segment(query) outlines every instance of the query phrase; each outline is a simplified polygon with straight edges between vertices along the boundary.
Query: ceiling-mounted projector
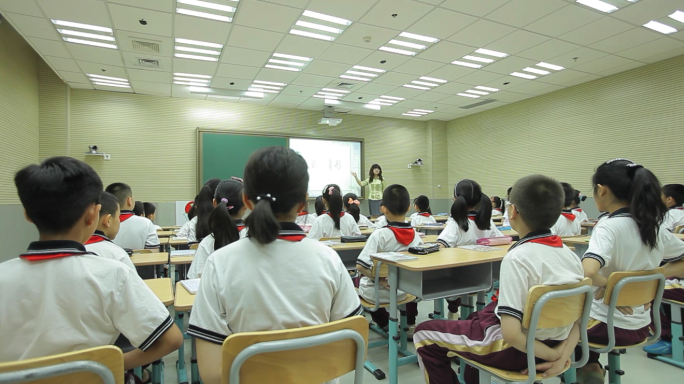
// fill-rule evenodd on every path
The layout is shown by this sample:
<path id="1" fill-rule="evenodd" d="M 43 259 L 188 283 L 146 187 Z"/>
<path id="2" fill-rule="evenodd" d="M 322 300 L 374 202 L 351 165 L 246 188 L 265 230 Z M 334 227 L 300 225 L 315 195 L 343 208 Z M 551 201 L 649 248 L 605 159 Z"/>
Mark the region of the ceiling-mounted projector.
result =
<path id="1" fill-rule="evenodd" d="M 330 126 L 336 126 L 342 122 L 342 118 L 335 118 L 335 111 L 334 107 L 330 106 L 326 106 L 323 111 L 323 117 L 320 119 L 318 124 L 326 124 Z"/>

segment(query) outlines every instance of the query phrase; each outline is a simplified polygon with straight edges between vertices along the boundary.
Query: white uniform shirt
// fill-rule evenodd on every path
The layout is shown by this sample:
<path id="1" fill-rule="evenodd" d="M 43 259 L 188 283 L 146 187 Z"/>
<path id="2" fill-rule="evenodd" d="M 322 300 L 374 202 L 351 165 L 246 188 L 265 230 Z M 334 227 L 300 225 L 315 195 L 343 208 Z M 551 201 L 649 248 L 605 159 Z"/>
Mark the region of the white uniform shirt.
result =
<path id="1" fill-rule="evenodd" d="M 99 346 L 113 344 L 121 333 L 135 346 L 145 351 L 167 330 L 174 324 L 167 309 L 137 274 L 134 270 L 117 261 L 107 259 L 88 252 L 82 244 L 71 241 L 42 241 L 31 243 L 26 254 L 0 264 L 0 362 L 28 359 L 69 352 Z"/>
<path id="2" fill-rule="evenodd" d="M 213 234 L 210 234 L 203 239 L 199 244 L 190 267 L 186 276 L 190 279 L 200 278 L 202 274 L 206 261 L 211 254 L 215 251 L 215 240 Z M 247 231 L 242 220 L 235 220 L 239 234 L 239 239 L 245 238 L 247 235 Z"/>
<path id="3" fill-rule="evenodd" d="M 556 223 L 551 229 L 552 233 L 561 237 L 577 236 L 581 234 L 581 222 L 577 216 L 573 214 L 570 210 L 563 210 Z"/>
<path id="4" fill-rule="evenodd" d="M 577 207 L 576 208 L 572 208 L 571 210 L 574 215 L 576 215 L 580 222 L 580 224 L 585 222 L 589 221 L 587 215 L 581 208 Z"/>
<path id="5" fill-rule="evenodd" d="M 115 260 L 124 263 L 135 271 L 135 267 L 126 251 L 122 248 L 114 243 L 104 235 L 104 233 L 100 231 L 96 231 L 94 235 L 84 244 L 87 251 L 97 254 L 99 256 Z"/>
<path id="6" fill-rule="evenodd" d="M 159 231 L 163 230 L 161 226 L 154 224 L 154 226 L 155 230 Z"/>
<path id="7" fill-rule="evenodd" d="M 494 223 L 490 219 L 490 229 L 480 230 L 475 223 L 474 218 L 474 213 L 471 212 L 468 217 L 469 226 L 467 231 L 463 231 L 455 220 L 451 217 L 447 220 L 445 229 L 439 234 L 437 241 L 446 247 L 456 247 L 462 245 L 472 245 L 476 244 L 477 240 L 481 238 L 504 236 L 496 227 Z"/>
<path id="8" fill-rule="evenodd" d="M 368 269 L 373 270 L 373 263 L 370 256 L 372 254 L 382 252 L 398 252 L 407 251 L 410 246 L 422 244 L 424 243 L 416 231 L 407 223 L 391 222 L 388 226 L 375 230 L 369 237 L 363 249 L 356 260 L 358 264 Z M 359 282 L 359 294 L 367 301 L 371 303 L 375 303 L 375 288 L 374 281 L 364 275 Z M 389 290 L 383 287 L 378 287 L 378 295 L 380 302 L 384 304 L 389 303 Z M 406 293 L 398 289 L 396 298 L 400 301 L 406 299 Z M 397 239 L 403 239 L 404 243 L 408 242 L 408 244 L 403 244 Z"/>
<path id="9" fill-rule="evenodd" d="M 412 227 L 418 226 L 424 224 L 432 224 L 437 222 L 435 218 L 427 212 L 423 212 L 421 213 L 411 216 L 411 223 L 410 223 Z"/>
<path id="10" fill-rule="evenodd" d="M 684 258 L 684 243 L 662 226 L 659 231 L 657 247 L 652 250 L 642 242 L 637 225 L 629 213 L 627 207 L 616 211 L 606 218 L 597 223 L 593 230 L 584 258 L 591 258 L 597 260 L 601 265 L 600 274 L 607 278 L 614 272 L 651 270 L 657 268 L 663 260 L 669 262 Z M 615 310 L 614 323 L 615 327 L 633 330 L 642 328 L 649 325 L 651 321 L 649 311 L 644 311 L 643 306 L 633 307 L 634 315 L 625 315 Z M 601 299 L 593 301 L 591 317 L 605 323 L 607 319 L 608 307 Z"/>
<path id="11" fill-rule="evenodd" d="M 563 243 L 559 236 L 553 236 L 549 230 L 530 233 L 510 248 L 502 262 L 500 271 L 499 294 L 497 306 L 495 312 L 500 319 L 503 314 L 515 317 L 522 322 L 524 310 L 529 289 L 537 285 L 560 285 L 577 283 L 584 278 L 584 272 L 580 258 Z M 571 324 L 563 327 L 537 330 L 536 338 L 540 340 L 565 340 L 568 336 L 573 325 Z"/>
<path id="12" fill-rule="evenodd" d="M 369 228 L 374 228 L 376 227 L 374 223 L 370 221 L 371 220 L 367 217 L 361 214 L 359 214 L 359 220 L 357 223 L 358 226 L 365 226 Z"/>
<path id="13" fill-rule="evenodd" d="M 308 234 L 309 238 L 317 240 L 321 238 L 331 238 L 345 236 L 361 235 L 360 229 L 352 216 L 342 211 L 342 215 L 340 218 L 340 229 L 335 228 L 335 224 L 332 217 L 328 214 L 322 215 L 317 218 Z"/>
<path id="14" fill-rule="evenodd" d="M 377 218 L 375 222 L 375 227 L 378 228 L 382 228 L 387 226 L 388 224 L 388 222 L 385 216 L 383 215 Z"/>
<path id="15" fill-rule="evenodd" d="M 671 232 L 675 230 L 679 226 L 684 224 L 684 207 L 680 206 L 676 206 L 669 209 L 666 214 L 663 222 L 663 226 L 665 226 L 667 230 Z"/>
<path id="16" fill-rule="evenodd" d="M 230 244 L 213 253 L 207 260 L 191 314 L 188 334 L 220 345 L 231 333 L 265 331 L 297 328 L 321 324 L 361 314 L 362 308 L 346 268 L 335 251 L 315 240 L 307 239 L 304 232 L 295 223 L 282 223 L 279 238 L 268 245 L 261 245 L 255 239 L 247 238 Z M 302 267 L 306 276 L 302 281 Z"/>
<path id="17" fill-rule="evenodd" d="M 496 208 L 493 208 L 492 211 L 492 216 L 494 217 L 498 217 L 503 215 L 503 214 L 500 209 Z"/>
<path id="18" fill-rule="evenodd" d="M 305 212 L 300 213 L 295 220 L 295 223 L 299 225 L 313 225 L 316 219 L 310 214 L 309 214 Z"/>
<path id="19" fill-rule="evenodd" d="M 134 215 L 132 211 L 121 211 L 121 223 L 119 231 L 115 239 L 113 240 L 115 244 L 121 247 L 135 250 L 149 248 L 147 249 L 159 248 L 160 242 L 153 224 L 149 219 Z"/>
<path id="20" fill-rule="evenodd" d="M 183 237 L 188 238 L 188 242 L 197 242 L 196 235 L 196 226 L 198 219 L 196 215 L 195 217 L 189 221 L 184 224 L 176 235 L 178 237 Z"/>

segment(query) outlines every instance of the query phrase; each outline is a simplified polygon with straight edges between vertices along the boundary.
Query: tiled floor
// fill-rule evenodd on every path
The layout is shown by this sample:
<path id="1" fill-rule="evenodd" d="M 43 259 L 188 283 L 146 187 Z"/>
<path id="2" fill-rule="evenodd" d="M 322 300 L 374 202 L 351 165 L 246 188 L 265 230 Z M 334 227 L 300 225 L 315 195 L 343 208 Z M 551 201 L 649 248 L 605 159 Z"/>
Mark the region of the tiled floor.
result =
<path id="1" fill-rule="evenodd" d="M 655 384 L 659 383 L 666 384 L 681 382 L 684 375 L 684 370 L 648 358 L 639 348 L 627 350 L 629 352 L 621 357 L 622 368 L 627 373 L 622 378 L 622 384 Z M 424 383 L 417 364 L 412 364 L 399 367 L 399 384 L 417 384 Z M 386 347 L 380 347 L 369 350 L 368 359 L 373 362 L 376 366 L 386 372 L 388 367 L 388 352 Z M 165 366 L 165 384 L 178 384 L 175 366 L 177 358 L 177 352 L 164 358 Z M 432 302 L 420 302 L 418 322 L 429 320 L 426 315 L 432 311 Z M 364 384 L 387 383 L 387 378 L 378 382 L 369 371 L 364 371 Z M 186 365 L 189 373 L 190 351 L 190 340 L 185 340 Z M 342 377 L 341 384 L 353 384 L 353 372 Z M 560 380 L 555 378 L 544 380 L 544 384 L 558 384 Z M 371 340 L 376 337 L 371 331 Z M 409 345 L 410 350 L 414 351 L 413 345 Z M 602 363 L 606 364 L 606 359 L 602 359 Z"/>

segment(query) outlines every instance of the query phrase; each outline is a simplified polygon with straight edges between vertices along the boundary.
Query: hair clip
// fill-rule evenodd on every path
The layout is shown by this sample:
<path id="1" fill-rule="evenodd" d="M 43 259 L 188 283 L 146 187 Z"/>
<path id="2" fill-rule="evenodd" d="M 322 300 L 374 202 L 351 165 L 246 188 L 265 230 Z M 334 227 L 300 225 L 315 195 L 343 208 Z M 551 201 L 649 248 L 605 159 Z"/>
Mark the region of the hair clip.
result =
<path id="1" fill-rule="evenodd" d="M 227 198 L 223 198 L 222 197 L 221 202 L 226 202 L 226 205 L 228 203 L 228 199 Z"/>
<path id="2" fill-rule="evenodd" d="M 233 180 L 239 181 L 240 183 L 244 183 L 243 179 L 238 177 L 233 176 L 232 175 L 230 179 Z"/>
<path id="3" fill-rule="evenodd" d="M 358 200 L 354 200 L 351 198 L 349 198 L 348 203 L 349 204 L 351 205 L 352 204 L 360 205 L 360 202 Z"/>
<path id="4" fill-rule="evenodd" d="M 629 163 L 631 164 L 627 164 L 627 167 L 642 168 L 643 168 L 643 166 L 639 164 L 633 163 Z"/>
<path id="5" fill-rule="evenodd" d="M 334 186 L 329 186 L 328 189 L 328 194 L 331 195 L 335 188 Z"/>
<path id="6" fill-rule="evenodd" d="M 632 164 L 634 164 L 635 163 L 630 160 L 625 158 L 614 158 L 616 159 L 609 160 L 604 163 L 607 165 L 617 161 L 626 161 Z"/>
<path id="7" fill-rule="evenodd" d="M 256 200 L 259 201 L 262 199 L 267 199 L 271 201 L 271 202 L 275 202 L 276 200 L 276 198 L 271 196 L 271 194 L 266 194 L 264 195 L 260 195 L 256 197 Z"/>
<path id="8" fill-rule="evenodd" d="M 227 207 L 227 211 L 228 209 L 229 211 L 235 207 L 233 206 L 228 206 L 228 204 L 229 200 L 227 198 L 223 198 L 222 197 L 221 202 L 225 202 Z"/>

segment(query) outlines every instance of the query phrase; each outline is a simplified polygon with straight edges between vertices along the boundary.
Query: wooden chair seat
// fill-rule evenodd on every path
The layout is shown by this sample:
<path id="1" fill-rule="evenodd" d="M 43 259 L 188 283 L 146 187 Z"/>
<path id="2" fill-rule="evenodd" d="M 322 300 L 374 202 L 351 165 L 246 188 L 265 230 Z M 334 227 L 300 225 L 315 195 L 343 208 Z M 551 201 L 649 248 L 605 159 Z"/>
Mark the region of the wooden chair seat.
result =
<path id="1" fill-rule="evenodd" d="M 367 301 L 361 296 L 359 295 L 360 302 L 363 307 L 368 309 L 376 307 L 375 306 L 375 304 Z M 407 294 L 407 298 L 404 300 L 398 302 L 397 305 L 400 306 L 411 302 L 416 300 L 416 296 L 410 295 L 412 294 Z M 389 303 L 384 304 L 380 303 L 378 307 L 381 308 L 385 308 L 389 307 Z M 357 295 L 358 293 L 358 288 L 357 290 Z"/>
<path id="2" fill-rule="evenodd" d="M 519 371 L 510 371 L 496 368 L 485 365 L 480 363 L 473 360 L 467 359 L 463 357 L 459 354 L 455 353 L 459 358 L 463 360 L 468 364 L 479 368 L 488 372 L 494 376 L 502 378 L 510 382 L 524 382 L 528 380 L 529 376 L 521 374 Z M 543 381 L 542 373 L 537 373 L 535 380 L 539 381 Z M 568 364 L 559 375 L 563 373 L 571 367 Z"/>

